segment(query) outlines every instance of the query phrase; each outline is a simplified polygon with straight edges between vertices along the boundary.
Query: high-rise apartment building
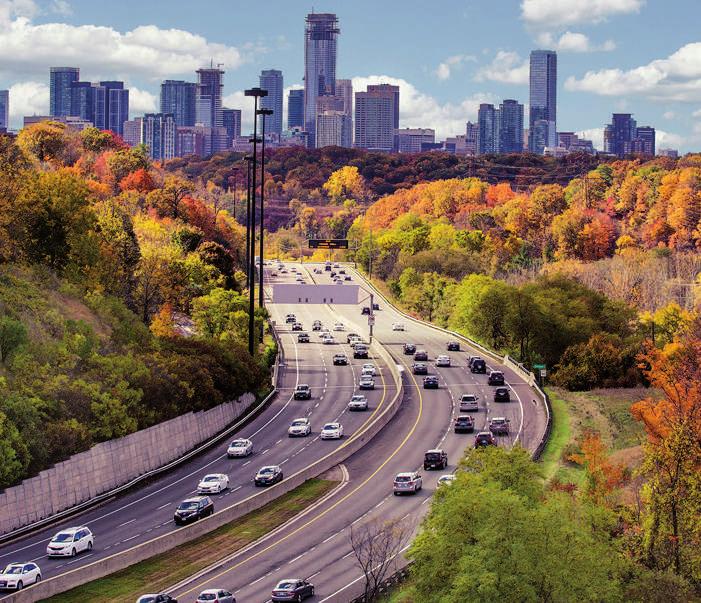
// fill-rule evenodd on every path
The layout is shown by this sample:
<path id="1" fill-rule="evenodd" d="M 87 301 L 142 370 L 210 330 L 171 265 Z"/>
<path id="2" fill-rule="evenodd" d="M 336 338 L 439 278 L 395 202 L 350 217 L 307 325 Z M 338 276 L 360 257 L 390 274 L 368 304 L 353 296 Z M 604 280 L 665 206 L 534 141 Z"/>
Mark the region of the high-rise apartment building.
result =
<path id="1" fill-rule="evenodd" d="M 304 127 L 304 89 L 294 89 L 289 91 L 288 98 L 288 118 L 287 127 L 290 131 L 296 128 L 303 129 Z"/>
<path id="2" fill-rule="evenodd" d="M 223 80 L 224 71 L 218 67 L 216 68 L 202 68 L 197 70 L 198 77 L 196 99 L 196 124 L 206 127 L 222 127 L 222 102 Z"/>
<path id="3" fill-rule="evenodd" d="M 173 114 L 152 113 L 143 115 L 142 124 L 141 142 L 148 148 L 150 158 L 159 161 L 175 158 L 176 133 L 176 126 Z"/>
<path id="4" fill-rule="evenodd" d="M 336 76 L 337 38 L 340 32 L 336 15 L 328 13 L 311 13 L 306 16 L 305 39 L 304 112 L 304 128 L 308 133 L 310 146 L 314 145 L 316 140 L 315 131 L 315 126 L 317 111 L 317 97 L 327 95 L 336 95 Z"/>
<path id="5" fill-rule="evenodd" d="M 336 81 L 336 96 L 342 98 L 344 103 L 343 111 L 349 116 L 352 117 L 353 113 L 353 90 L 352 81 L 349 79 L 340 79 Z"/>
<path id="6" fill-rule="evenodd" d="M 520 153 L 523 149 L 523 129 L 524 109 L 523 105 L 514 100 L 509 99 L 503 101 L 500 106 L 499 111 L 500 122 L 499 127 L 499 135 L 498 152 L 503 153 Z"/>
<path id="7" fill-rule="evenodd" d="M 642 127 L 637 127 L 636 136 L 633 142 L 633 152 L 636 153 L 653 156 L 656 154 L 656 133 L 654 127 L 646 126 L 640 126 Z"/>
<path id="8" fill-rule="evenodd" d="M 9 127 L 9 90 L 0 90 L 0 132 L 6 132 Z"/>
<path id="9" fill-rule="evenodd" d="M 477 147 L 477 154 L 499 153 L 500 125 L 500 111 L 491 104 L 484 103 L 479 106 L 478 114 Z"/>
<path id="10" fill-rule="evenodd" d="M 530 73 L 529 84 L 530 88 L 529 103 L 529 148 L 532 153 L 542 154 L 546 146 L 554 148 L 557 144 L 556 111 L 557 97 L 557 56 L 555 51 L 543 50 L 533 50 L 530 55 Z"/>
<path id="11" fill-rule="evenodd" d="M 317 114 L 316 129 L 316 148 L 322 148 L 328 146 L 350 147 L 352 145 L 351 134 L 351 121 L 344 111 L 332 110 L 325 110 Z"/>
<path id="12" fill-rule="evenodd" d="M 79 80 L 79 68 L 75 67 L 50 67 L 50 115 L 56 117 L 66 116 L 70 115 L 71 107 L 71 85 Z"/>
<path id="13" fill-rule="evenodd" d="M 95 90 L 96 86 L 90 82 L 86 82 L 76 81 L 71 84 L 71 105 L 69 115 L 80 117 L 95 123 Z"/>
<path id="14" fill-rule="evenodd" d="M 394 130 L 394 149 L 400 153 L 419 153 L 422 149 L 422 145 L 435 143 L 435 130 L 427 128 L 403 128 Z"/>
<path id="15" fill-rule="evenodd" d="M 241 137 L 241 110 L 237 109 L 222 108 L 222 114 L 223 126 L 226 131 L 227 141 L 226 145 L 227 149 L 231 148 L 234 139 Z"/>
<path id="16" fill-rule="evenodd" d="M 123 133 L 123 123 L 129 119 L 129 90 L 124 88 L 124 83 L 121 81 L 100 81 L 100 87 L 105 89 L 105 112 L 106 126 L 102 129 L 108 129 L 120 135 Z"/>
<path id="17" fill-rule="evenodd" d="M 172 114 L 178 127 L 183 127 L 194 126 L 196 121 L 196 109 L 197 87 L 197 83 L 180 80 L 166 80 L 161 83 L 160 98 L 160 113 L 167 114 Z"/>
<path id="18" fill-rule="evenodd" d="M 278 138 L 282 135 L 283 123 L 283 76 L 282 71 L 271 69 L 261 71 L 259 78 L 259 87 L 268 91 L 268 95 L 260 98 L 260 104 L 261 108 L 273 110 L 272 115 L 265 116 L 265 128 L 266 134 L 273 134 Z M 262 116 L 259 116 L 259 131 L 262 131 Z"/>
<path id="19" fill-rule="evenodd" d="M 386 85 L 379 86 L 369 86 L 366 92 L 355 92 L 355 130 L 354 147 L 380 151 L 391 151 L 394 147 L 394 124 L 398 122 L 397 110 L 398 106 L 398 87 Z"/>
<path id="20" fill-rule="evenodd" d="M 477 147 L 478 139 L 479 127 L 478 123 L 474 123 L 469 121 L 466 124 L 466 131 L 465 140 L 466 154 L 471 155 L 477 155 Z"/>
<path id="21" fill-rule="evenodd" d="M 614 113 L 612 116 L 612 122 L 605 127 L 604 134 L 604 152 L 622 157 L 633 152 L 632 142 L 636 138 L 637 130 L 637 125 L 636 120 L 632 118 L 632 114 L 626 113 Z"/>
<path id="22" fill-rule="evenodd" d="M 122 137 L 125 143 L 132 147 L 141 144 L 142 127 L 143 117 L 138 117 L 132 120 L 125 121 L 123 125 L 123 133 Z"/>

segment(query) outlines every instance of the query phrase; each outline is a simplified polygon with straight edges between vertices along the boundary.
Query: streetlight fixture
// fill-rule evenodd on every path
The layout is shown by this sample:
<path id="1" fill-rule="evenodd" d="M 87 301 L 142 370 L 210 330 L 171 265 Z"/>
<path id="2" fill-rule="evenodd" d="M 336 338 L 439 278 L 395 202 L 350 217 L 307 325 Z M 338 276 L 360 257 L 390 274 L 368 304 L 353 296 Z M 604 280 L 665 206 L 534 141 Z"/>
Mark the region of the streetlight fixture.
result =
<path id="1" fill-rule="evenodd" d="M 261 171 L 260 214 L 260 230 L 259 259 L 260 263 L 259 268 L 259 307 L 264 308 L 264 302 L 263 280 L 264 272 L 263 266 L 264 250 L 264 206 L 265 162 L 265 134 L 266 116 L 274 114 L 272 109 L 262 108 L 257 111 L 257 115 L 262 116 L 261 123 L 262 127 L 261 136 L 262 141 L 261 154 Z"/>
<path id="2" fill-rule="evenodd" d="M 249 302 L 249 327 L 248 331 L 249 339 L 249 352 L 252 357 L 254 354 L 254 345 L 255 331 L 254 311 L 255 307 L 254 298 L 255 282 L 254 284 L 255 272 L 255 209 L 256 187 L 257 159 L 257 144 L 258 140 L 257 127 L 258 98 L 263 97 L 268 95 L 268 91 L 264 90 L 259 87 L 255 87 L 244 91 L 245 96 L 249 96 L 254 98 L 254 130 L 252 139 L 253 147 L 252 170 L 251 197 L 252 201 L 251 205 L 250 260 Z"/>

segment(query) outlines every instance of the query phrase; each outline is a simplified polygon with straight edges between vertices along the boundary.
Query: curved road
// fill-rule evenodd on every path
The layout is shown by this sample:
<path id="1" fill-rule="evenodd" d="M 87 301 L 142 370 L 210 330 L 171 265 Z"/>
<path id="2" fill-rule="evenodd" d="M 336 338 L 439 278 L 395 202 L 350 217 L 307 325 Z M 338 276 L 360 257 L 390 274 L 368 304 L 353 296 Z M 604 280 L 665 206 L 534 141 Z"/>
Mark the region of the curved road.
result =
<path id="1" fill-rule="evenodd" d="M 402 370 L 405 392 L 402 405 L 393 419 L 374 439 L 345 463 L 349 477 L 348 483 L 311 513 L 286 525 L 268 539 L 232 556 L 214 569 L 177 586 L 171 592 L 182 602 L 193 601 L 204 588 L 225 588 L 235 593 L 239 603 L 267 601 L 277 580 L 294 577 L 309 578 L 316 586 L 315 601 L 347 601 L 357 594 L 354 590 L 362 584 L 348 538 L 351 525 L 378 517 L 384 519 L 399 518 L 416 526 L 425 512 L 438 477 L 454 470 L 465 449 L 474 444 L 474 435 L 452 433 L 452 422 L 458 413 L 457 402 L 462 393 L 477 393 L 480 397 L 480 410 L 475 414 L 477 431 L 485 428 L 490 417 L 503 416 L 510 420 L 511 434 L 499 438 L 501 446 L 521 445 L 533 451 L 541 440 L 546 423 L 544 410 L 520 375 L 486 358 L 489 368 L 503 370 L 513 399 L 508 403 L 493 403 L 493 387 L 487 386 L 487 375 L 473 375 L 466 367 L 468 355 L 483 355 L 462 343 L 460 352 L 446 352 L 446 343 L 451 337 L 433 328 L 406 319 L 380 301 L 381 309 L 376 312 L 375 336 L 391 353 Z M 425 488 L 415 496 L 397 497 L 392 495 L 392 481 L 395 473 L 421 468 L 425 450 L 441 446 L 447 452 L 450 465 L 446 471 L 422 472 Z M 421 377 L 413 377 L 410 368 L 412 357 L 401 353 L 404 342 L 414 343 L 429 354 L 429 373 L 439 375 L 439 390 L 423 390 Z M 367 317 L 360 315 L 360 307 L 335 305 L 332 312 L 341 321 L 367 338 Z M 442 352 L 451 355 L 451 368 L 436 368 L 433 359 Z M 312 274 L 310 265 L 304 265 L 308 280 L 329 283 L 328 273 Z M 295 312 L 299 315 L 305 307 L 269 304 L 278 313 Z M 391 330 L 394 321 L 406 324 L 405 332 Z M 315 314 L 324 311 L 321 306 L 312 306 Z M 357 274 L 346 268 L 356 282 L 360 281 Z M 289 280 L 281 275 L 277 280 Z"/>

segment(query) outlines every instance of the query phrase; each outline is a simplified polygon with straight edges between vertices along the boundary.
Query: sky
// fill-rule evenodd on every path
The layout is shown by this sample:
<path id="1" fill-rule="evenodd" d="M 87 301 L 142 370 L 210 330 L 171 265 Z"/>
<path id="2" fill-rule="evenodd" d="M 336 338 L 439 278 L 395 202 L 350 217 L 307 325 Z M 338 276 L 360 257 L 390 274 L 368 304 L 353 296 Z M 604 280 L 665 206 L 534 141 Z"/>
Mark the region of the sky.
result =
<path id="1" fill-rule="evenodd" d="M 464 133 L 466 120 L 475 120 L 479 103 L 512 98 L 528 104 L 528 55 L 533 48 L 558 50 L 558 130 L 583 132 L 601 148 L 602 130 L 613 112 L 632 112 L 639 124 L 657 127 L 657 148 L 672 147 L 684 152 L 701 151 L 701 0 L 318 0 L 314 3 L 291 0 L 257 2 L 233 0 L 0 0 L 0 88 L 10 88 L 10 126 L 20 127 L 23 115 L 48 114 L 50 66 L 79 66 L 83 80 L 123 79 L 129 84 L 132 117 L 158 108 L 159 83 L 166 78 L 195 80 L 195 70 L 211 62 L 223 64 L 225 71 L 224 105 L 244 110 L 244 130 L 252 124 L 252 99 L 243 97 L 243 89 L 257 84 L 261 69 L 281 69 L 286 89 L 302 86 L 304 17 L 310 11 L 337 13 L 340 26 L 337 78 L 352 78 L 356 92 L 370 83 L 386 82 L 400 85 L 400 127 L 434 127 L 438 138 Z"/>

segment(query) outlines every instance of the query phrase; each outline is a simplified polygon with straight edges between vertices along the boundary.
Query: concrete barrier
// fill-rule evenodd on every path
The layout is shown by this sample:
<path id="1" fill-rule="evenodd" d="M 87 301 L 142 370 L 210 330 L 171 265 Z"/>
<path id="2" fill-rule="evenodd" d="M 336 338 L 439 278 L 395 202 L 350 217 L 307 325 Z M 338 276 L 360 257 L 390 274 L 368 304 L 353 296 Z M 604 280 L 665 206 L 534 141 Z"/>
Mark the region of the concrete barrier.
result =
<path id="1" fill-rule="evenodd" d="M 14 603 L 28 603 L 41 600 L 110 574 L 167 551 L 229 523 L 259 508 L 344 461 L 368 443 L 392 418 L 400 406 L 403 394 L 403 386 L 398 367 L 388 352 L 379 344 L 373 343 L 371 347 L 386 362 L 395 385 L 396 391 L 390 402 L 365 427 L 361 432 L 352 435 L 342 445 L 302 470 L 230 507 L 217 512 L 208 518 L 178 529 L 118 553 L 46 580 L 36 585 L 2 599 Z"/>

